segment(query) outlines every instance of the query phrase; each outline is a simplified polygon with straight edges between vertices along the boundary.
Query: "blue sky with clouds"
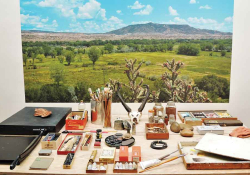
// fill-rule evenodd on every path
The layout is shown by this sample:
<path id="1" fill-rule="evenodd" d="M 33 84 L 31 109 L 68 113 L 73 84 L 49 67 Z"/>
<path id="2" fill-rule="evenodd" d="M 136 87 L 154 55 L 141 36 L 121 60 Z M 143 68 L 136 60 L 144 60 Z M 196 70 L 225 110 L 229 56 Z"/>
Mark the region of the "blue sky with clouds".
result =
<path id="1" fill-rule="evenodd" d="M 121 28 L 122 27 L 133 24 L 153 22 L 153 23 L 170 24 L 187 24 L 197 28 L 217 30 L 227 32 L 232 32 L 233 28 L 233 14 L 234 0 L 137 0 L 59 0 L 20 0 L 21 22 L 22 30 L 38 30 L 64 32 L 97 33 L 102 33 Z"/>

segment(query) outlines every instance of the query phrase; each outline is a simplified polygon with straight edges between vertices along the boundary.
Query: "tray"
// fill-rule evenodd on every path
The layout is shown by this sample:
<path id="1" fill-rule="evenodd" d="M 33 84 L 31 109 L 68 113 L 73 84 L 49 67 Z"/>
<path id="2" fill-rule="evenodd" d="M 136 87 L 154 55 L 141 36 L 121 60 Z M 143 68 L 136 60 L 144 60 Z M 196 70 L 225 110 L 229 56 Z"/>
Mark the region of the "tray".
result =
<path id="1" fill-rule="evenodd" d="M 197 150 L 194 149 L 198 142 L 189 142 L 185 141 L 187 142 L 180 142 L 178 143 L 178 147 L 180 154 L 184 154 L 187 153 L 186 157 L 182 157 L 182 159 L 187 170 L 214 170 L 233 169 L 249 169 L 250 167 L 250 161 L 243 161 L 236 159 L 226 157 Z"/>
<path id="2" fill-rule="evenodd" d="M 106 168 L 106 170 L 89 170 L 87 169 L 89 164 L 89 161 L 86 168 L 86 173 L 92 173 L 96 174 L 101 173 L 106 173 L 108 168 L 107 162 L 96 162 L 96 163 L 99 167 L 100 163 L 103 163 Z"/>
<path id="3" fill-rule="evenodd" d="M 118 162 L 120 161 L 115 161 L 113 168 L 113 173 L 137 173 L 138 171 L 138 164 L 139 163 L 135 162 L 137 166 L 137 167 L 136 171 L 135 169 L 130 170 L 126 169 L 115 169 L 115 166 L 117 162 Z M 132 161 L 131 161 L 126 161 L 124 162 L 133 163 Z"/>
<path id="4" fill-rule="evenodd" d="M 153 140 L 160 139 L 165 140 L 169 139 L 169 134 L 168 129 L 167 129 L 165 124 L 163 123 L 146 123 L 145 125 L 146 139 L 149 140 Z M 164 128 L 165 132 L 166 133 L 149 133 L 147 128 L 149 128 L 150 127 L 157 127 Z"/>
<path id="5" fill-rule="evenodd" d="M 74 133 L 70 133 L 68 134 L 67 134 L 63 141 L 61 143 L 57 151 L 57 154 L 60 155 L 66 155 L 70 153 L 75 153 L 77 150 L 81 142 L 82 138 L 82 134 Z M 75 150 L 73 151 L 60 151 L 61 147 L 65 141 L 67 137 L 69 137 L 70 136 L 81 136 L 81 138 Z"/>

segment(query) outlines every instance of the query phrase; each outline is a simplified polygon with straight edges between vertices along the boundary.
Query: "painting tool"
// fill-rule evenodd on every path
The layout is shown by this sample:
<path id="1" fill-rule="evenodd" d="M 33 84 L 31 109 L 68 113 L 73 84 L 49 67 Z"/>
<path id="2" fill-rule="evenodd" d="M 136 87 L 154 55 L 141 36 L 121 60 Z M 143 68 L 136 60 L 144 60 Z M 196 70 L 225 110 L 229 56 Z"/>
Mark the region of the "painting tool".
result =
<path id="1" fill-rule="evenodd" d="M 178 150 L 175 151 L 169 154 L 163 156 L 157 159 L 153 159 L 142 162 L 140 162 L 140 164 L 143 170 L 147 168 L 155 165 L 159 163 L 163 160 L 168 157 L 174 153 L 180 151 Z"/>
<path id="2" fill-rule="evenodd" d="M 64 134 L 73 133 L 75 133 L 80 134 L 89 132 L 93 133 L 97 133 L 96 132 L 95 130 L 91 130 L 77 131 L 70 131 L 66 130 L 61 132 Z M 118 132 L 114 130 L 112 131 L 102 131 L 102 133 L 107 133 L 114 132 Z"/>
<path id="3" fill-rule="evenodd" d="M 152 169 L 161 165 L 172 161 L 177 159 L 181 157 L 183 157 L 187 154 L 182 154 L 178 156 L 176 156 L 174 157 L 166 160 L 162 162 L 152 166 L 141 171 L 138 173 L 142 173 L 148 170 Z"/>

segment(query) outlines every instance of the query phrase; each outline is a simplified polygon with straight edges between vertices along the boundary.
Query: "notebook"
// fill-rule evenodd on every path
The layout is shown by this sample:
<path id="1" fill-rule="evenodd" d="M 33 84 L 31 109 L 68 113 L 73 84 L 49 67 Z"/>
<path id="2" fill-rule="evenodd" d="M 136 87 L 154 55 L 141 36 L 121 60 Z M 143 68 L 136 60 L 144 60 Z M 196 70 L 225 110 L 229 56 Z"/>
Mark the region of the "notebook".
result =
<path id="1" fill-rule="evenodd" d="M 47 158 L 41 157 L 37 157 L 30 167 L 30 170 L 47 170 L 51 164 L 53 162 L 54 158 Z"/>

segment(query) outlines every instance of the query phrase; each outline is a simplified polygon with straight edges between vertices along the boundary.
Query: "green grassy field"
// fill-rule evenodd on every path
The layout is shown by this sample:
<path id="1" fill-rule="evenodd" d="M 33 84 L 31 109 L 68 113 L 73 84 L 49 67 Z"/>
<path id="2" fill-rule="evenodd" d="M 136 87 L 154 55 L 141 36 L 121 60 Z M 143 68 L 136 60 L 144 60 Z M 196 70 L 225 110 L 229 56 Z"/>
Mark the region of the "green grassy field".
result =
<path id="1" fill-rule="evenodd" d="M 74 85 L 78 82 L 86 82 L 89 86 L 94 87 L 98 87 L 102 86 L 109 81 L 109 78 L 114 79 L 120 80 L 122 82 L 128 82 L 126 75 L 124 74 L 125 66 L 125 58 L 129 59 L 133 59 L 137 58 L 138 62 L 143 60 L 146 61 L 151 61 L 151 65 L 148 66 L 144 63 L 141 68 L 141 73 L 145 73 L 147 77 L 155 75 L 155 76 L 159 77 L 167 70 L 162 67 L 162 63 L 166 62 L 166 60 L 170 60 L 174 59 L 177 61 L 181 61 L 186 65 L 180 70 L 181 72 L 180 76 L 184 76 L 190 78 L 194 80 L 198 78 L 202 77 L 206 75 L 213 74 L 225 78 L 230 81 L 231 59 L 231 53 L 227 53 L 226 57 L 221 57 L 220 52 L 213 52 L 213 56 L 209 56 L 209 52 L 200 52 L 199 56 L 193 56 L 177 55 L 175 51 L 169 51 L 165 53 L 159 52 L 140 52 L 122 53 L 118 53 L 106 54 L 100 57 L 95 66 L 95 70 L 93 70 L 92 63 L 89 59 L 87 54 L 84 54 L 82 58 L 82 62 L 78 62 L 77 59 L 68 66 L 64 66 L 65 72 L 65 79 L 63 83 L 68 86 Z M 50 74 L 49 67 L 53 64 L 60 64 L 57 58 L 52 58 L 48 57 L 43 60 L 43 62 L 39 62 L 39 60 L 35 60 L 35 64 L 37 67 L 37 69 L 29 69 L 24 66 L 25 87 L 26 89 L 31 88 L 36 88 L 40 87 L 45 84 L 52 84 L 53 80 L 50 78 Z M 154 82 L 144 78 L 144 83 L 149 84 L 153 90 L 154 89 L 153 84 Z M 108 62 L 117 62 L 117 65 L 108 65 Z M 28 60 L 28 65 L 31 65 L 32 60 Z M 88 65 L 88 67 L 82 67 L 83 63 Z M 64 62 L 65 65 L 68 63 Z"/>

